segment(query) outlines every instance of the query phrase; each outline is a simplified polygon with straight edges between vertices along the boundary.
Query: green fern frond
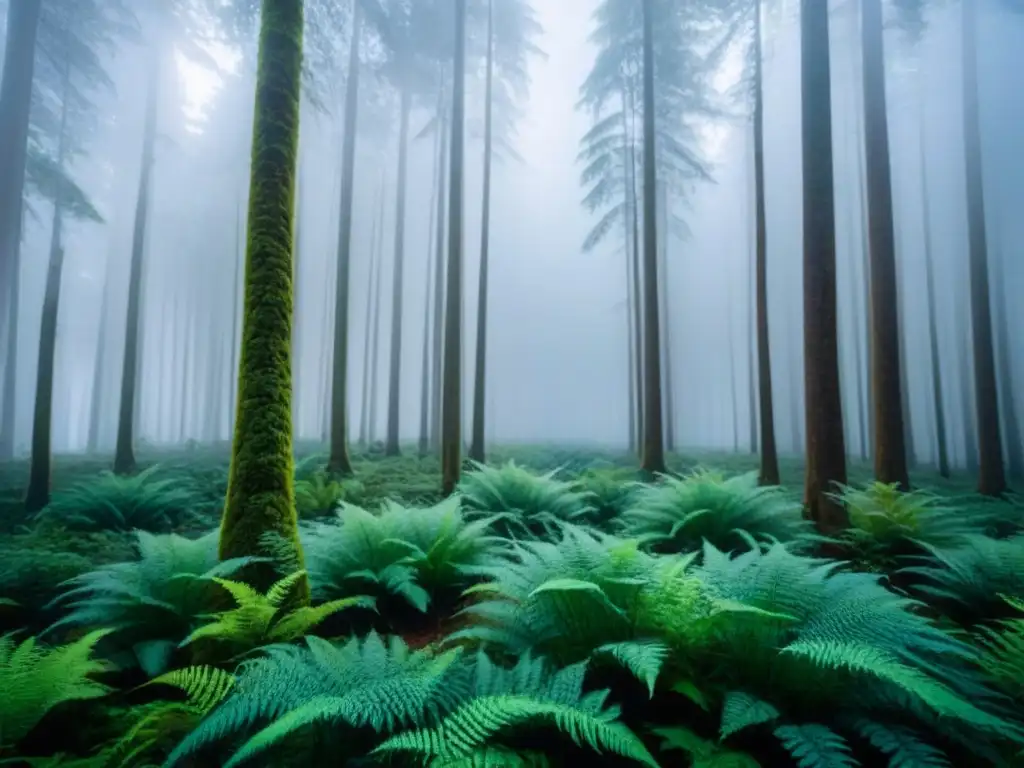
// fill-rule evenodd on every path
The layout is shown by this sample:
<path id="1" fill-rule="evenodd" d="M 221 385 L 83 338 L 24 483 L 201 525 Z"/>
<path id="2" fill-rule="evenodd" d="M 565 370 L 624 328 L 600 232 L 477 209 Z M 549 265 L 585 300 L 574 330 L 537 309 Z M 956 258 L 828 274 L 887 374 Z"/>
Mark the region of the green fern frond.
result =
<path id="1" fill-rule="evenodd" d="M 880 752 L 889 758 L 888 768 L 954 768 L 942 751 L 924 741 L 920 735 L 908 728 L 889 725 L 870 720 L 862 719 L 853 724 L 857 733 Z"/>
<path id="2" fill-rule="evenodd" d="M 38 645 L 35 637 L 29 637 L 17 645 L 11 635 L 0 636 L 0 714 L 0 748 L 15 744 L 28 734 L 52 708 L 69 701 L 97 698 L 106 694 L 109 687 L 95 681 L 92 676 L 105 671 L 108 665 L 92 657 L 95 647 L 112 630 L 96 630 L 69 644 L 50 648 Z"/>
<path id="3" fill-rule="evenodd" d="M 437 757 L 427 763 L 427 768 L 550 768 L 553 764 L 547 756 L 539 752 L 519 751 L 498 747 L 485 747 L 468 755 L 455 758 L 445 758 Z"/>
<path id="4" fill-rule="evenodd" d="M 794 758 L 799 768 L 855 768 L 861 764 L 853 757 L 849 746 L 845 739 L 827 726 L 812 723 L 810 724 L 781 726 L 773 732 Z"/>
<path id="5" fill-rule="evenodd" d="M 719 736 L 723 741 L 732 735 L 746 728 L 771 722 L 779 718 L 781 714 L 777 708 L 765 701 L 742 691 L 731 691 L 726 694 L 723 706 L 722 717 Z"/>
<path id="6" fill-rule="evenodd" d="M 186 694 L 189 703 L 203 713 L 208 712 L 228 694 L 235 682 L 235 676 L 218 668 L 207 666 L 194 666 L 171 671 L 149 681 L 146 685 L 162 684 L 176 687 Z"/>
<path id="7" fill-rule="evenodd" d="M 576 744 L 598 751 L 606 751 L 657 768 L 657 764 L 638 738 L 625 726 L 566 706 L 540 701 L 527 696 L 499 695 L 478 698 L 468 702 L 442 721 L 437 728 L 399 734 L 390 738 L 374 750 L 375 754 L 401 751 L 414 753 L 422 757 L 453 759 L 473 754 L 504 730 L 538 721 L 548 722 L 573 739 Z"/>
<path id="8" fill-rule="evenodd" d="M 749 754 L 727 748 L 715 742 L 701 737 L 689 729 L 680 726 L 654 729 L 653 733 L 662 739 L 659 751 L 684 751 L 689 755 L 691 768 L 760 768 L 760 763 Z"/>
<path id="9" fill-rule="evenodd" d="M 608 656 L 630 671 L 635 677 L 647 686 L 650 697 L 653 698 L 657 679 L 662 667 L 669 655 L 670 651 L 668 647 L 662 643 L 655 641 L 627 641 L 625 642 L 605 644 L 596 649 L 595 654 Z"/>

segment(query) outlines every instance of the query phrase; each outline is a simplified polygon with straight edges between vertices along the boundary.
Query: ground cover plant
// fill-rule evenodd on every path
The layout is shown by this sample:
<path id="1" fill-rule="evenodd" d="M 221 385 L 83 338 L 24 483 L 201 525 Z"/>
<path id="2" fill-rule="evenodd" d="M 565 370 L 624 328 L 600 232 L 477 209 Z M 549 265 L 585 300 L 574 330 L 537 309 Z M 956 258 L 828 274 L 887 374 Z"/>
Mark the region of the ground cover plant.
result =
<path id="1" fill-rule="evenodd" d="M 199 505 L 191 531 L 123 533 L 118 517 L 99 518 L 86 537 L 129 537 L 118 550 L 70 546 L 70 533 L 46 520 L 25 519 L 20 563 L 45 565 L 64 546 L 69 576 L 45 598 L 5 587 L 0 612 L 10 612 L 0 672 L 24 688 L 36 709 L 4 727 L 3 756 L 34 764 L 92 766 L 317 764 L 329 754 L 367 765 L 595 765 L 870 766 L 1010 765 L 1024 745 L 1021 711 L 1021 529 L 1003 506 L 943 491 L 905 493 L 869 482 L 838 489 L 851 508 L 851 532 L 838 541 L 820 537 L 803 521 L 797 496 L 788 488 L 759 487 L 743 463 L 675 457 L 673 473 L 645 484 L 612 456 L 517 450 L 505 462 L 470 467 L 458 492 L 442 501 L 419 494 L 437 465 L 411 458 L 360 457 L 359 504 L 340 499 L 299 526 L 306 570 L 285 574 L 265 593 L 238 580 L 249 560 L 218 560 L 215 507 Z M 184 456 L 162 456 L 158 466 L 183 488 L 217 480 L 208 466 Z M 39 738 L 39 728 L 66 727 L 73 717 L 92 733 L 57 746 Z M 72 469 L 74 492 L 110 481 L 92 467 Z M 292 584 L 308 578 L 314 602 L 308 608 L 289 605 Z M 59 688 L 49 688 L 50 656 L 74 660 Z M 298 480 L 318 476 L 318 453 L 297 466 Z M 133 491 L 144 501 L 151 492 L 140 482 Z"/>

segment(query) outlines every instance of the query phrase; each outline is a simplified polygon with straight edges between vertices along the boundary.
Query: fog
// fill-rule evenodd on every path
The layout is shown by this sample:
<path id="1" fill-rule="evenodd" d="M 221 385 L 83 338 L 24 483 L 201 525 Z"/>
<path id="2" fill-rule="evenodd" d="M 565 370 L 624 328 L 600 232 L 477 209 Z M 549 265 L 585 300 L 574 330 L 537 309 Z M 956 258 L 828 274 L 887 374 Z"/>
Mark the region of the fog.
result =
<path id="1" fill-rule="evenodd" d="M 530 85 L 512 143 L 521 160 L 507 156 L 496 163 L 493 177 L 488 366 L 488 441 L 626 444 L 628 435 L 627 271 L 621 230 L 587 253 L 581 247 L 598 216 L 585 211 L 577 153 L 593 116 L 576 105 L 596 52 L 589 38 L 596 0 L 535 1 L 542 56 L 529 59 Z M 206 46 L 219 71 L 189 57 L 185 44 L 163 65 L 144 272 L 136 440 L 153 444 L 226 440 L 230 434 L 238 339 L 239 256 L 244 234 L 255 68 L 254 39 L 250 47 Z M 964 165 L 957 4 L 936 3 L 919 46 L 893 26 L 886 33 L 890 130 L 907 397 L 917 462 L 934 461 L 935 438 L 924 265 L 922 156 L 927 170 L 945 408 L 953 464 L 973 462 L 967 448 L 972 421 Z M 713 79 L 732 117 L 695 116 L 714 181 L 694 181 L 672 208 L 688 224 L 688 236 L 669 235 L 665 287 L 673 425 L 679 447 L 750 450 L 753 403 L 753 199 L 751 129 L 747 104 L 733 95 L 744 73 L 739 43 Z M 146 99 L 147 49 L 128 42 L 106 53 L 115 88 L 103 96 L 103 120 L 71 170 L 103 215 L 103 223 L 67 221 L 54 388 L 53 448 L 57 452 L 86 450 L 94 396 L 99 396 L 99 449 L 112 451 L 117 427 L 128 281 Z M 782 453 L 803 452 L 799 35 L 792 1 L 773 22 L 765 49 L 769 296 L 776 425 Z M 322 438 L 329 400 L 346 46 L 341 43 L 322 108 L 303 101 L 298 203 L 294 430 L 298 439 Z M 379 393 L 370 432 L 382 439 L 386 418 L 397 163 L 397 97 L 369 72 L 361 84 L 349 322 L 349 425 L 355 441 L 366 390 Z M 986 202 L 994 302 L 1005 301 L 1010 331 L 1023 321 L 1024 265 L 1018 244 L 1024 240 L 1024 107 L 1019 77 L 1024 68 L 1024 16 L 983 2 L 979 71 Z M 840 347 L 847 448 L 852 457 L 867 454 L 865 426 L 864 249 L 859 45 L 856 3 L 832 3 L 832 61 Z M 403 441 L 419 434 L 424 323 L 433 245 L 434 139 L 429 133 L 411 141 L 407 206 L 400 423 Z M 15 446 L 22 455 L 29 449 L 52 206 L 32 198 L 22 246 L 17 332 Z M 482 192 L 481 92 L 470 85 L 464 218 L 464 409 L 467 435 L 471 407 Z M 373 331 L 371 257 L 377 237 L 383 237 L 377 367 L 364 388 L 364 344 Z M 996 350 L 1003 381 L 1024 382 L 1024 345 L 1010 332 L 1006 350 Z M 422 134 L 433 105 L 420 103 L 412 111 L 411 136 Z M 1005 412 L 1023 407 L 1020 385 L 1000 393 Z M 378 235 L 374 225 L 382 188 L 385 220 Z"/>

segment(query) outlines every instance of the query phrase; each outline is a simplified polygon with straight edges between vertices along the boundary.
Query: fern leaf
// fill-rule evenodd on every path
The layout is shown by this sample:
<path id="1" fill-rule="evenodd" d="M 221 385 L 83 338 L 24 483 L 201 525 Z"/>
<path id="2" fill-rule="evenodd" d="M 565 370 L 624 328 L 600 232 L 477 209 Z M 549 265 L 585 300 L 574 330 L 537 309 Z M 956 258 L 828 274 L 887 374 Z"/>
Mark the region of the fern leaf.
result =
<path id="1" fill-rule="evenodd" d="M 729 749 L 701 737 L 689 729 L 682 727 L 656 729 L 652 732 L 662 738 L 661 751 L 681 750 L 689 754 L 691 768 L 760 768 L 758 761 L 746 753 Z"/>
<path id="2" fill-rule="evenodd" d="M 889 768 L 953 768 L 943 751 L 923 741 L 920 736 L 907 727 L 892 726 L 869 720 L 861 720 L 854 723 L 854 729 L 878 750 L 889 757 Z"/>
<path id="3" fill-rule="evenodd" d="M 375 601 L 371 598 L 361 596 L 357 597 L 339 599 L 315 606 L 307 606 L 301 607 L 283 616 L 270 631 L 269 640 L 273 642 L 288 642 L 299 638 L 305 635 L 314 627 L 333 614 L 355 607 L 375 607 Z"/>
<path id="4" fill-rule="evenodd" d="M 606 644 L 596 649 L 595 653 L 609 656 L 630 671 L 633 675 L 647 686 L 651 698 L 653 698 L 656 682 L 663 664 L 669 653 L 669 649 L 662 643 L 651 641 L 646 642 L 626 642 Z"/>
<path id="5" fill-rule="evenodd" d="M 746 728 L 774 721 L 780 716 L 780 712 L 770 703 L 742 691 L 732 691 L 726 694 L 723 706 L 722 718 L 719 737 L 723 741 L 732 735 Z"/>
<path id="6" fill-rule="evenodd" d="M 145 685 L 163 684 L 175 687 L 184 692 L 192 705 L 204 712 L 208 712 L 228 694 L 235 682 L 234 676 L 218 668 L 207 666 L 193 666 L 182 669 L 174 670 L 151 680 Z"/>
<path id="7" fill-rule="evenodd" d="M 796 761 L 798 768 L 855 768 L 861 764 L 854 758 L 846 741 L 838 734 L 825 725 L 813 724 L 779 726 L 774 732 Z"/>

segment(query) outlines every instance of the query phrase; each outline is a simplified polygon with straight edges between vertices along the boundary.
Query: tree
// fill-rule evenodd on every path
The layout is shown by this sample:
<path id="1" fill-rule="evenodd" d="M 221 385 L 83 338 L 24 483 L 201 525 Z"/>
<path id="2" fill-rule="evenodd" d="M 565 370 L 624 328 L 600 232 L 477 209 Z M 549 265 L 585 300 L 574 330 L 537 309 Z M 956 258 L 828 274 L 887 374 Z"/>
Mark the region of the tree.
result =
<path id="1" fill-rule="evenodd" d="M 464 146 L 465 124 L 465 100 L 466 26 L 467 0 L 455 0 L 455 35 L 450 164 L 449 168 L 448 249 L 445 318 L 443 382 L 442 391 L 442 448 L 441 453 L 442 491 L 446 496 L 453 492 L 460 476 L 462 431 L 461 426 L 461 368 L 462 342 L 461 325 L 463 266 L 462 261 Z"/>
<path id="2" fill-rule="evenodd" d="M 901 369 L 899 303 L 897 280 L 886 91 L 882 9 L 882 0 L 860 0 L 863 96 L 870 266 L 872 355 L 871 382 L 874 395 L 874 459 L 876 480 L 888 484 L 895 483 L 905 489 L 909 488 L 905 439 Z"/>
<path id="3" fill-rule="evenodd" d="M 94 0 L 76 0 L 72 3 L 51 1 L 45 8 L 39 48 L 42 60 L 36 67 L 36 79 L 38 87 L 54 98 L 40 102 L 60 104 L 55 134 L 50 143 L 54 148 L 54 165 L 62 175 L 66 175 L 73 160 L 83 153 L 97 118 L 96 91 L 111 88 L 113 84 L 101 62 L 102 48 L 111 49 L 114 43 L 112 26 L 121 21 L 122 8 L 116 3 L 98 7 Z M 103 219 L 90 201 L 77 187 L 61 186 L 54 197 L 49 257 L 40 328 L 29 481 L 26 496 L 26 509 L 33 513 L 49 504 L 53 381 L 64 252 L 62 233 L 64 218 L 68 216 L 99 222 Z"/>
<path id="4" fill-rule="evenodd" d="M 241 357 L 238 384 L 238 406 L 226 503 L 220 529 L 220 559 L 269 554 L 266 537 L 271 536 L 288 547 L 289 565 L 300 570 L 303 560 L 294 501 L 291 408 L 292 391 L 291 362 L 293 219 L 298 146 L 303 17 L 302 0 L 263 0 L 254 123 L 245 274 L 245 291 Z M 248 579 L 255 588 L 265 590 L 279 578 L 273 563 L 250 565 Z M 308 583 L 303 579 L 297 590 L 297 600 L 308 600 Z"/>
<path id="5" fill-rule="evenodd" d="M 847 521 L 845 509 L 832 495 L 834 484 L 846 483 L 846 471 L 837 339 L 834 186 L 832 137 L 829 27 L 828 4 L 815 0 L 801 0 L 801 82 L 802 116 L 804 284 L 804 349 L 806 428 L 806 455 L 805 500 L 809 517 L 826 534 L 846 527 Z"/>
<path id="6" fill-rule="evenodd" d="M 961 41 L 962 49 L 964 145 L 965 155 L 971 321 L 973 341 L 975 403 L 977 418 L 979 470 L 979 492 L 984 495 L 1001 496 L 1006 490 L 1006 479 L 1003 461 L 999 403 L 992 326 L 981 141 L 978 71 L 977 0 L 962 0 Z"/>

